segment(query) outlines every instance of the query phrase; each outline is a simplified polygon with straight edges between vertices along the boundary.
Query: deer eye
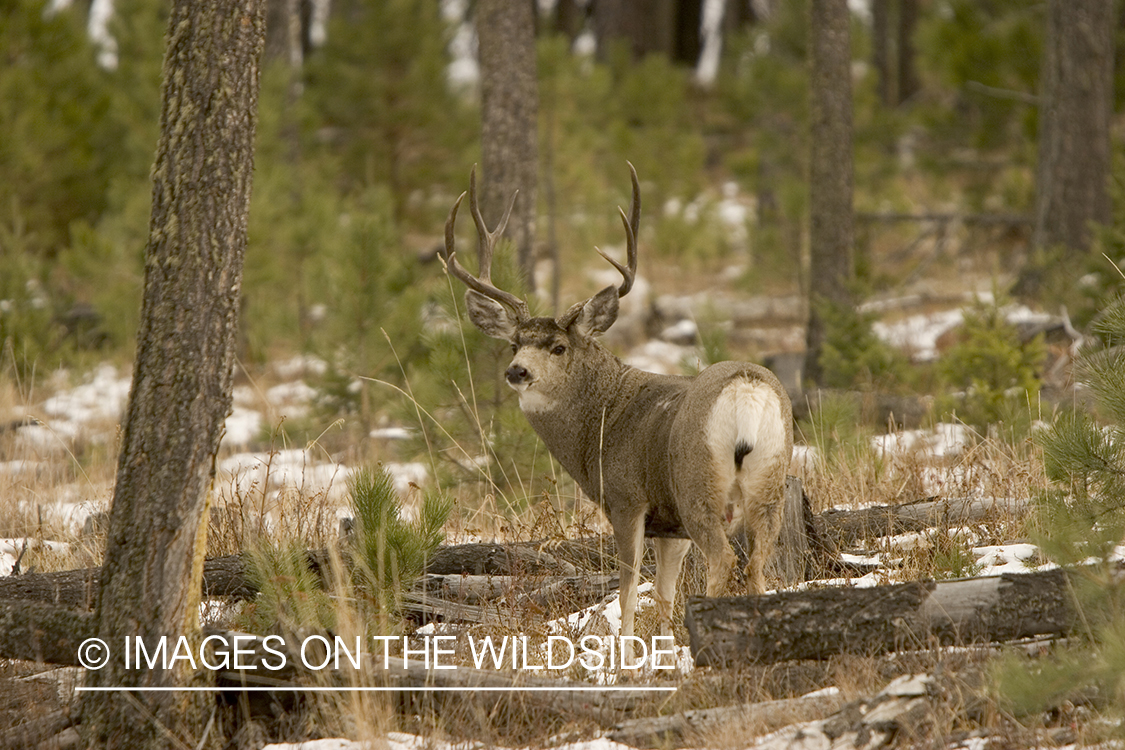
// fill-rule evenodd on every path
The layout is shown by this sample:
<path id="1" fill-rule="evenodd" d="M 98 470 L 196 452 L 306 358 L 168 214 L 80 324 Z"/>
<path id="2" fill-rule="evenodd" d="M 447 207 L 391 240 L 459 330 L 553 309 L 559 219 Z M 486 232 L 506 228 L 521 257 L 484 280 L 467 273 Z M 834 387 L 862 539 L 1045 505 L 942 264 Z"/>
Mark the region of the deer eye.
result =
<path id="1" fill-rule="evenodd" d="M 566 352 L 566 347 L 562 344 L 555 346 L 551 353 L 554 355 L 561 355 Z"/>
<path id="2" fill-rule="evenodd" d="M 517 354 L 519 349 L 518 345 L 513 343 L 512 345 L 511 343 L 511 348 L 513 355 Z"/>

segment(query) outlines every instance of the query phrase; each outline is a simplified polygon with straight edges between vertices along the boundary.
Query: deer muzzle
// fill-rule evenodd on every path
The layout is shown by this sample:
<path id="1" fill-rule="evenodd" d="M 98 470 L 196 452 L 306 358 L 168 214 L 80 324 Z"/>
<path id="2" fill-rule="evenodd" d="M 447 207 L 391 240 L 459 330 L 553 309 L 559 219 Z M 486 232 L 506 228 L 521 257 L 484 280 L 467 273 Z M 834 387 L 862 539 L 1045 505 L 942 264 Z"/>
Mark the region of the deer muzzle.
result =
<path id="1" fill-rule="evenodd" d="M 509 384 L 514 387 L 517 387 L 529 385 L 532 379 L 530 371 L 525 367 L 519 364 L 514 363 L 506 369 L 505 376 Z"/>

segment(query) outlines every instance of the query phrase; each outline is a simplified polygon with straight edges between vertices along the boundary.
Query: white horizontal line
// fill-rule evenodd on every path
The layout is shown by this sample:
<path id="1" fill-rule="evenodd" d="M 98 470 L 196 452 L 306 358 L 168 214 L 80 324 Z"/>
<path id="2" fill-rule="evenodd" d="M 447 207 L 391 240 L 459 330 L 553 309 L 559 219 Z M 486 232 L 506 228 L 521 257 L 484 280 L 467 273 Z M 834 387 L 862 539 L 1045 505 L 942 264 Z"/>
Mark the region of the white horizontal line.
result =
<path id="1" fill-rule="evenodd" d="M 126 687 L 104 686 L 78 686 L 74 690 L 84 692 L 224 692 L 228 691 L 251 692 L 412 692 L 416 691 L 439 692 L 588 692 L 592 691 L 611 692 L 675 692 L 677 687 L 611 686 L 530 686 L 520 687 L 486 686 L 473 687 L 439 686 L 414 687 L 398 686 L 370 686 L 313 687 L 291 686 L 216 686 L 212 687 L 200 686 L 174 687 L 150 686 Z"/>

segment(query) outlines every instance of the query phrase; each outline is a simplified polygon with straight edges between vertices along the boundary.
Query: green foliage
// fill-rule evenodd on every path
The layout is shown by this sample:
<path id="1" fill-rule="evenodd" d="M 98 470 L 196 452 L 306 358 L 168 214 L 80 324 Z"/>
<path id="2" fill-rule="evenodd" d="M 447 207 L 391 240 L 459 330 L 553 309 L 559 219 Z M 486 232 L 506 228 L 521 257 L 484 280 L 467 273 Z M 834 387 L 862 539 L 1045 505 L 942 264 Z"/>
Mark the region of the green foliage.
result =
<path id="1" fill-rule="evenodd" d="M 938 372 L 948 386 L 963 389 L 963 394 L 938 406 L 943 410 L 955 409 L 958 418 L 986 433 L 992 426 L 1007 438 L 1021 438 L 1029 432 L 1033 404 L 1037 402 L 1040 385 L 1039 369 L 1043 364 L 1046 352 L 1041 335 L 1026 343 L 1021 343 L 1018 330 L 1005 317 L 1002 298 L 991 302 L 978 300 L 964 310 L 964 318 L 958 341 L 938 361 Z"/>
<path id="2" fill-rule="evenodd" d="M 808 63 L 807 58 L 808 23 L 807 6 L 803 3 L 780 3 L 765 22 L 728 35 L 724 42 L 723 59 L 715 85 L 708 127 L 713 131 L 712 140 L 721 147 L 723 164 L 744 189 L 757 197 L 757 221 L 750 231 L 751 266 L 746 279 L 752 289 L 762 289 L 768 280 L 796 281 L 800 270 L 801 236 L 807 212 Z"/>
<path id="3" fill-rule="evenodd" d="M 975 576 L 980 572 L 981 566 L 976 560 L 971 548 L 964 538 L 946 529 L 938 529 L 930 541 L 932 546 L 931 551 L 932 556 L 933 576 L 938 579 L 952 579 Z"/>
<path id="4" fill-rule="evenodd" d="M 406 520 L 391 476 L 383 469 L 362 468 L 348 478 L 349 500 L 354 513 L 356 548 L 369 584 L 378 601 L 400 605 L 402 595 L 424 571 L 426 562 L 444 539 L 443 527 L 453 507 L 451 500 L 441 493 L 426 492 L 413 520 Z"/>
<path id="5" fill-rule="evenodd" d="M 24 229 L 20 223 L 11 229 L 0 227 L 0 344 L 6 357 L 10 352 L 21 371 L 34 364 L 50 344 L 53 334 L 52 314 L 41 287 L 42 264 L 33 253 L 26 251 Z"/>
<path id="6" fill-rule="evenodd" d="M 1065 306 L 1075 326 L 1084 329 L 1104 308 L 1105 300 L 1114 298 L 1125 291 L 1125 146 L 1114 142 L 1109 189 L 1113 207 L 1111 224 L 1092 226 L 1094 235 L 1090 250 L 1074 270 L 1070 271 L 1072 261 L 1048 257 L 1043 259 L 1043 267 L 1051 270 L 1044 275 L 1044 298 Z"/>
<path id="7" fill-rule="evenodd" d="M 818 313 L 825 324 L 825 338 L 820 357 L 820 364 L 823 369 L 826 387 L 846 389 L 877 387 L 883 389 L 893 389 L 904 381 L 907 375 L 908 363 L 904 355 L 875 335 L 872 325 L 877 317 L 873 314 L 863 312 L 851 305 L 842 306 L 829 300 L 819 300 Z"/>
<path id="8" fill-rule="evenodd" d="M 64 289 L 53 288 L 54 260 L 67 241 L 70 224 L 95 219 L 106 207 L 121 131 L 111 106 L 111 84 L 108 74 L 94 65 L 94 52 L 74 12 L 45 13 L 43 2 L 8 2 L 0 16 L 0 174 L 5 176 L 0 182 L 0 345 L 10 348 L 20 368 L 53 365 L 77 347 L 60 321 L 75 299 Z"/>
<path id="9" fill-rule="evenodd" d="M 709 201 L 697 201 L 692 205 L 676 211 L 666 210 L 653 217 L 654 245 L 655 254 L 672 261 L 686 268 L 702 263 L 711 262 L 729 255 L 728 234 L 718 219 L 715 204 Z"/>
<path id="10" fill-rule="evenodd" d="M 983 3 L 972 0 L 952 0 L 943 4 L 942 12 L 923 14 L 918 31 L 919 66 L 934 73 L 942 83 L 953 89 L 958 98 L 957 107 L 945 107 L 939 117 L 947 132 L 968 135 L 974 145 L 985 148 L 1004 146 L 1021 139 L 1035 143 L 1036 109 L 1011 97 L 992 95 L 974 85 L 979 84 L 999 90 L 1034 96 L 1037 91 L 1043 42 L 1044 6 L 1017 0 Z"/>
<path id="11" fill-rule="evenodd" d="M 328 630 L 336 626 L 336 609 L 316 574 L 309 567 L 307 553 L 303 545 L 296 541 L 274 541 L 262 535 L 247 551 L 247 576 L 257 587 L 260 593 L 254 602 L 242 612 L 246 630 L 257 633 L 277 633 L 287 636 L 307 629 Z"/>
<path id="12" fill-rule="evenodd" d="M 1036 499 L 1036 542 L 1053 562 L 1074 567 L 1073 581 L 1080 614 L 1073 639 L 1050 658 L 1031 661 L 1012 655 L 997 671 L 999 688 L 1010 709 L 1020 714 L 1052 708 L 1080 693 L 1095 698 L 1106 709 L 1119 715 L 1125 694 L 1125 588 L 1118 573 L 1117 548 L 1125 534 L 1125 365 L 1125 351 L 1118 347 L 1125 338 L 1125 300 L 1119 298 L 1105 310 L 1094 329 L 1103 337 L 1100 345 L 1084 353 L 1078 374 L 1093 394 L 1099 422 L 1092 414 L 1076 411 L 1062 412 L 1051 427 L 1038 436 L 1051 486 Z"/>
<path id="13" fill-rule="evenodd" d="M 0 67 L 0 175 L 0 227 L 25 226 L 26 253 L 49 258 L 65 243 L 71 221 L 95 218 L 105 207 L 116 147 L 121 134 L 112 116 L 109 76 L 94 64 L 94 52 L 74 12 L 44 13 L 44 3 L 31 0 L 7 3 L 0 19 L 0 47 L 4 59 Z"/>
<path id="14" fill-rule="evenodd" d="M 650 56 L 635 65 L 618 49 L 605 64 L 572 54 L 564 37 L 548 37 L 538 44 L 540 108 L 544 122 L 541 152 L 549 150 L 557 216 L 566 218 L 557 224 L 564 268 L 573 268 L 570 252 L 575 253 L 573 263 L 586 265 L 592 245 L 625 244 L 615 206 L 629 206 L 627 159 L 634 164 L 642 181 L 645 208 L 640 231 L 653 237 L 652 246 L 668 252 L 690 252 L 689 259 L 714 257 L 717 246 L 708 241 L 718 235 L 700 236 L 700 225 L 673 219 L 666 221 L 660 209 L 668 200 L 694 197 L 701 189 L 705 152 L 703 139 L 695 122 L 698 103 L 693 101 L 689 73 L 659 56 Z"/>
<path id="15" fill-rule="evenodd" d="M 479 127 L 471 109 L 451 93 L 445 79 L 445 30 L 437 4 L 428 0 L 362 0 L 349 6 L 348 12 L 335 14 L 328 33 L 332 42 L 307 61 L 306 103 L 314 129 L 322 138 L 309 144 L 312 155 L 327 157 L 333 174 L 346 176 L 348 192 L 376 184 L 386 184 L 395 203 L 394 217 L 401 219 L 406 215 L 406 201 L 413 191 L 461 177 Z"/>

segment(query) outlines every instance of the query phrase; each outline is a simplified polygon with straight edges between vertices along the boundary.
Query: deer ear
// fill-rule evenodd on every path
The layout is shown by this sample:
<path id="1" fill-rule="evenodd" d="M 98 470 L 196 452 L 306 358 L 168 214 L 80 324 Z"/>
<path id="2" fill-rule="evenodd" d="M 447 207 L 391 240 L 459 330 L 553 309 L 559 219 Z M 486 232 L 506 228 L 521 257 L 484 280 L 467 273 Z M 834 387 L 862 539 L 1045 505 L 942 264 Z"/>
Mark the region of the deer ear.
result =
<path id="1" fill-rule="evenodd" d="M 603 333 L 616 321 L 619 309 L 619 296 L 617 286 L 608 286 L 589 299 L 582 303 L 571 321 L 580 331 L 588 335 Z M 569 310 L 565 318 L 571 318 L 572 314 Z"/>
<path id="2" fill-rule="evenodd" d="M 467 290 L 465 299 L 468 315 L 473 324 L 485 335 L 510 342 L 514 341 L 517 323 L 514 313 L 499 303 L 473 290 Z"/>

